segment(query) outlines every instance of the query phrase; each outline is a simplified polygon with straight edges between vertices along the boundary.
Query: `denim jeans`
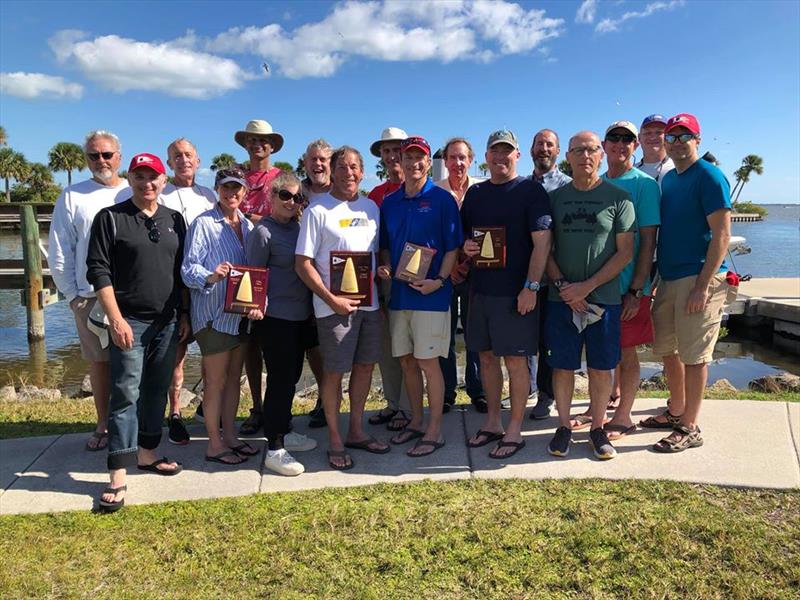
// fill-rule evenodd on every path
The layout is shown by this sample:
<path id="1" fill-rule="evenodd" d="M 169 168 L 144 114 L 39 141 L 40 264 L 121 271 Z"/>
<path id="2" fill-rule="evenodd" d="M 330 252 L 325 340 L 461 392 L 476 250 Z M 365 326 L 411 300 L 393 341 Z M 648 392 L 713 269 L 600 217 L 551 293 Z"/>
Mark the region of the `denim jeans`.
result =
<path id="1" fill-rule="evenodd" d="M 177 348 L 178 328 L 175 320 L 165 324 L 143 322 L 128 317 L 127 321 L 133 332 L 134 343 L 131 349 L 123 350 L 110 343 L 111 396 L 110 400 L 108 469 L 128 468 L 137 465 L 137 448 L 155 449 L 160 442 L 168 389 L 171 382 Z"/>
<path id="2" fill-rule="evenodd" d="M 443 374 L 445 389 L 444 396 L 445 402 L 451 403 L 455 402 L 457 382 L 457 362 L 455 349 L 456 343 L 455 338 L 460 315 L 461 328 L 466 331 L 467 318 L 469 303 L 469 295 L 468 282 L 463 282 L 454 286 L 450 309 L 451 321 L 451 332 L 449 352 L 447 358 L 440 358 L 440 366 Z M 466 391 L 471 400 L 485 397 L 480 377 L 479 353 L 467 351 L 466 356 L 465 375 Z"/>

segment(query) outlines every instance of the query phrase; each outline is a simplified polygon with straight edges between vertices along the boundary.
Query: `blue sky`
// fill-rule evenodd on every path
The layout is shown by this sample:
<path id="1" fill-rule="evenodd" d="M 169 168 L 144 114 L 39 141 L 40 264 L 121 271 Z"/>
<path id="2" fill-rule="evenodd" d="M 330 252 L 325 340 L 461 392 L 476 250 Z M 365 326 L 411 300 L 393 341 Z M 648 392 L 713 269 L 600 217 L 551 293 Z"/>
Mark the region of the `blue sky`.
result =
<path id="1" fill-rule="evenodd" d="M 752 178 L 742 198 L 765 203 L 800 203 L 800 2 L 629 1 L 515 2 L 504 1 L 410 2 L 14 2 L 0 2 L 0 122 L 7 131 L 10 145 L 31 160 L 45 162 L 48 149 L 60 140 L 81 143 L 86 132 L 99 127 L 119 134 L 126 158 L 144 150 L 164 156 L 167 144 L 179 135 L 193 139 L 207 168 L 213 155 L 226 151 L 244 160 L 247 154 L 233 142 L 233 134 L 252 118 L 267 119 L 287 140 L 274 159 L 295 163 L 309 141 L 322 136 L 335 145 L 349 143 L 367 155 L 369 146 L 389 124 L 423 136 L 436 147 L 453 135 L 464 135 L 474 143 L 481 163 L 487 133 L 504 126 L 513 129 L 523 144 L 522 174 L 532 170 L 528 149 L 532 135 L 543 127 L 553 128 L 564 138 L 583 128 L 602 132 L 614 119 L 629 119 L 638 124 L 647 113 L 693 112 L 701 121 L 704 148 L 713 151 L 730 177 L 746 153 L 762 155 L 766 174 Z M 374 159 L 368 158 L 364 188 L 376 184 Z"/>

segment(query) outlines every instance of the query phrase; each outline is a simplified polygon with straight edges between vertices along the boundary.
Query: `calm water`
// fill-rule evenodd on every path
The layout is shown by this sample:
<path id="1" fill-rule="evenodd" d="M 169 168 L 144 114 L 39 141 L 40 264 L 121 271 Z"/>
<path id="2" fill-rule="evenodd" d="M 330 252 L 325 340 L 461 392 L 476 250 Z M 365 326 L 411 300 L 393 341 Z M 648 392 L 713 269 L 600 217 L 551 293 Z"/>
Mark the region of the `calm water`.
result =
<path id="1" fill-rule="evenodd" d="M 46 342 L 31 350 L 27 344 L 25 311 L 21 304 L 18 290 L 0 290 L 0 385 L 12 381 L 17 383 L 23 380 L 36 384 L 71 390 L 79 385 L 87 370 L 80 357 L 71 311 L 64 301 L 45 308 Z M 737 271 L 743 274 L 749 273 L 756 277 L 800 277 L 800 205 L 785 206 L 771 205 L 766 221 L 755 223 L 738 223 L 733 225 L 733 234 L 746 237 L 753 253 L 734 258 Z M 800 374 L 797 357 L 787 356 L 772 347 L 769 340 L 759 341 L 745 340 L 729 337 L 718 345 L 710 375 L 711 381 L 725 377 L 741 389 L 753 378 L 781 370 L 787 370 Z M 4 230 L 0 232 L 0 258 L 22 258 L 18 233 Z M 186 386 L 190 387 L 199 380 L 199 349 L 193 344 L 187 359 Z M 645 353 L 640 357 L 644 362 L 643 377 L 661 369 L 653 357 Z"/>

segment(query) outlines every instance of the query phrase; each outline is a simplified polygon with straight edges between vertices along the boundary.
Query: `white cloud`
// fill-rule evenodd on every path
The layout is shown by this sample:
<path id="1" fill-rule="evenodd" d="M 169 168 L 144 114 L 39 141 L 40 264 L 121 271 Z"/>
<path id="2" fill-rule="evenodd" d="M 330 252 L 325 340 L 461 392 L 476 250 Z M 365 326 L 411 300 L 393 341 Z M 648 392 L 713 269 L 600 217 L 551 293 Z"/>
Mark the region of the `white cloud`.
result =
<path id="1" fill-rule="evenodd" d="M 141 42 L 113 35 L 98 37 L 92 40 L 85 40 L 86 34 L 73 30 L 65 30 L 58 33 L 48 41 L 59 62 L 70 62 L 78 67 L 86 77 L 115 92 L 121 93 L 131 90 L 140 90 L 158 92 L 173 96 L 197 99 L 210 98 L 240 88 L 246 80 L 257 77 L 244 71 L 232 60 L 197 51 L 191 48 L 196 42 L 195 34 L 190 31 L 183 37 L 170 42 Z"/>
<path id="2" fill-rule="evenodd" d="M 589 24 L 593 23 L 595 19 L 597 8 L 597 0 L 583 0 L 576 13 L 575 21 L 578 23 Z"/>
<path id="3" fill-rule="evenodd" d="M 515 54 L 533 50 L 545 40 L 560 36 L 563 20 L 547 18 L 543 10 L 525 10 L 520 5 L 503 0 L 448 0 L 450 1 L 341 2 L 321 21 L 305 24 L 291 31 L 284 30 L 279 24 L 269 24 L 263 27 L 233 28 L 206 42 L 205 49 L 211 52 L 232 53 L 251 53 L 259 56 L 290 78 L 331 76 L 349 60 L 359 57 L 388 62 L 437 60 L 445 63 L 457 60 L 489 61 L 499 55 Z"/>
<path id="4" fill-rule="evenodd" d="M 621 25 L 628 20 L 633 19 L 646 18 L 660 11 L 671 10 L 684 4 L 684 0 L 678 0 L 660 1 L 648 3 L 642 11 L 630 11 L 623 14 L 616 19 L 606 18 L 597 23 L 594 30 L 599 33 L 606 33 L 618 31 Z"/>
<path id="5" fill-rule="evenodd" d="M 46 98 L 65 99 L 80 99 L 83 93 L 83 86 L 79 84 L 68 82 L 63 77 L 47 75 L 39 73 L 15 72 L 11 73 L 0 73 L 0 93 L 27 99 Z"/>

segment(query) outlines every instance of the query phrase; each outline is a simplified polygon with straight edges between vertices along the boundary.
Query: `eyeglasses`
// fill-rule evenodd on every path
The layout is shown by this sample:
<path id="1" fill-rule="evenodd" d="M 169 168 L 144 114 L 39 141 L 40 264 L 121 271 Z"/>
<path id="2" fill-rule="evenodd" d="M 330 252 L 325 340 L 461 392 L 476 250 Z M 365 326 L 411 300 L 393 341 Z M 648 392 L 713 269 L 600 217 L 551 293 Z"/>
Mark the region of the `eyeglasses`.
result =
<path id="1" fill-rule="evenodd" d="M 621 141 L 627 144 L 633 143 L 637 138 L 632 134 L 614 134 L 612 133 L 605 136 L 605 141 L 612 143 L 617 143 Z"/>
<path id="2" fill-rule="evenodd" d="M 285 189 L 282 189 L 277 192 L 277 194 L 280 200 L 287 202 L 292 199 L 296 204 L 302 203 L 303 199 L 303 194 L 299 192 L 294 194 L 289 191 Z"/>
<path id="3" fill-rule="evenodd" d="M 145 225 L 148 230 L 148 237 L 150 241 L 154 243 L 158 243 L 160 239 L 161 235 L 160 231 L 157 224 L 152 217 L 147 217 L 145 220 Z"/>
<path id="4" fill-rule="evenodd" d="M 673 134 L 665 134 L 664 138 L 666 142 L 672 144 L 679 140 L 681 143 L 686 144 L 691 140 L 697 137 L 695 134 L 687 133 L 677 135 Z"/>
<path id="5" fill-rule="evenodd" d="M 98 161 L 101 157 L 105 160 L 111 160 L 116 153 L 116 151 L 111 151 L 109 152 L 93 152 L 87 153 L 87 157 L 94 162 Z"/>
<path id="6" fill-rule="evenodd" d="M 577 156 L 581 155 L 585 153 L 589 155 L 595 154 L 601 150 L 601 147 L 597 146 L 582 146 L 569 149 L 567 152 Z"/>

